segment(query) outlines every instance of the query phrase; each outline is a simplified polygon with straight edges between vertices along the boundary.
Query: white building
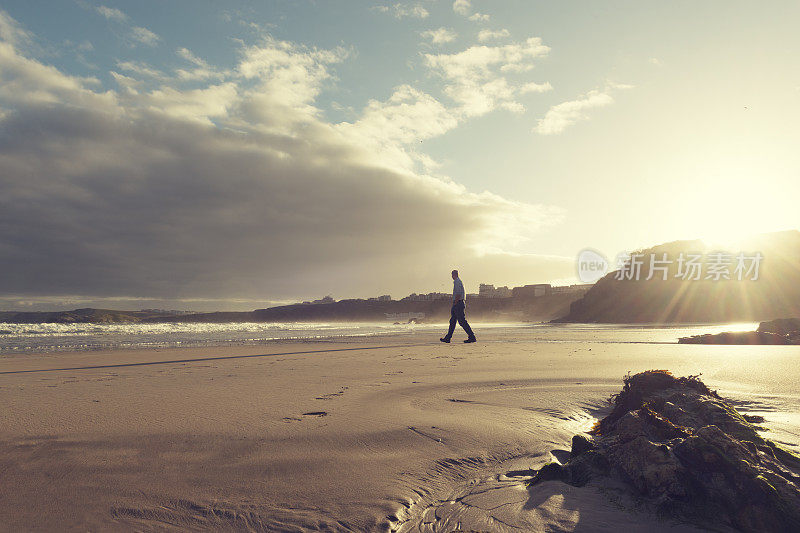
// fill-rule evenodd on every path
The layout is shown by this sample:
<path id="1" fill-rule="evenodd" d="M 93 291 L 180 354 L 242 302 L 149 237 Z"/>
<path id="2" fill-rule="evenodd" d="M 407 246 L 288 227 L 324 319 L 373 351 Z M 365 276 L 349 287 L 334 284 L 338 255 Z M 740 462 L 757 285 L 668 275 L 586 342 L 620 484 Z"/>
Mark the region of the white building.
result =
<path id="1" fill-rule="evenodd" d="M 572 284 L 574 285 L 552 287 L 552 293 L 570 293 L 581 294 L 587 292 L 594 284 Z"/>
<path id="2" fill-rule="evenodd" d="M 429 301 L 445 299 L 450 299 L 452 295 L 445 293 L 432 292 L 432 293 L 423 294 L 419 294 L 413 293 L 406 297 L 402 300 L 419 301 Z"/>

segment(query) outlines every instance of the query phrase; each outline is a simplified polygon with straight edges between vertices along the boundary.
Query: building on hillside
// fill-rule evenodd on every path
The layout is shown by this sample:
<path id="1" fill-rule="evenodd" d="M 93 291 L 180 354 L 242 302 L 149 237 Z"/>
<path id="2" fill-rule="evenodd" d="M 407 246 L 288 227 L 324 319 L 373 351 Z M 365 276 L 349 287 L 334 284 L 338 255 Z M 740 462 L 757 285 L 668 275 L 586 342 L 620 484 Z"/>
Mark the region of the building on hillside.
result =
<path id="1" fill-rule="evenodd" d="M 552 288 L 550 284 L 531 284 L 520 287 L 514 287 L 512 290 L 512 296 L 516 298 L 525 297 L 539 297 L 549 295 Z"/>
<path id="2" fill-rule="evenodd" d="M 574 285 L 560 286 L 552 287 L 551 292 L 555 294 L 558 293 L 566 293 L 583 294 L 587 292 L 594 284 L 572 284 Z"/>
<path id="3" fill-rule="evenodd" d="M 329 295 L 320 299 L 309 302 L 312 304 L 324 304 L 333 303 L 336 301 Z M 308 302 L 304 302 L 302 303 L 306 303 Z"/>
<path id="4" fill-rule="evenodd" d="M 498 298 L 511 298 L 512 296 L 512 290 L 507 286 L 503 286 L 495 289 L 495 297 Z"/>
<path id="5" fill-rule="evenodd" d="M 401 300 L 403 301 L 432 301 L 436 300 L 449 299 L 452 295 L 445 293 L 431 292 L 433 293 L 421 294 L 413 293 L 406 297 Z"/>
<path id="6" fill-rule="evenodd" d="M 479 284 L 479 291 L 478 295 L 483 298 L 508 298 L 512 297 L 512 291 L 507 286 L 499 287 L 495 288 L 493 284 Z"/>

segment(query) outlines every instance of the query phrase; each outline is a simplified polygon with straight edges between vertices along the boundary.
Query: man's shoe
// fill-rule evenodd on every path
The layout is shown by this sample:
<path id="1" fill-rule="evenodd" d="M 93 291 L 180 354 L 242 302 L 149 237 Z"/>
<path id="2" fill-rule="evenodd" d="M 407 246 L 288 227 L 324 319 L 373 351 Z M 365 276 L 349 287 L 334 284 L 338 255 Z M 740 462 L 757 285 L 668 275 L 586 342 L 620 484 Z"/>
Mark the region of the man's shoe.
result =
<path id="1" fill-rule="evenodd" d="M 475 337 L 471 337 L 463 341 L 465 343 L 472 343 L 476 342 L 477 339 Z"/>
<path id="2" fill-rule="evenodd" d="M 445 337 L 446 338 L 440 338 L 439 340 L 444 343 L 450 343 L 450 339 Z"/>

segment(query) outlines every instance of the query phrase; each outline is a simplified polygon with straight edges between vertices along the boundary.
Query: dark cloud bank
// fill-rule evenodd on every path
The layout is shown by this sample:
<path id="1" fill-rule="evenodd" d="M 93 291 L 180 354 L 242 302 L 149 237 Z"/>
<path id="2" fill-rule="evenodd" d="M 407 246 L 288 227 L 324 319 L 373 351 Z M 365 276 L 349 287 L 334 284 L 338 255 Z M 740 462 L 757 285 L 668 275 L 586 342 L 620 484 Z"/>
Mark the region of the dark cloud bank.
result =
<path id="1" fill-rule="evenodd" d="M 214 117 L 200 111 L 186 116 L 184 101 L 198 96 L 192 91 L 178 92 L 177 101 L 157 107 L 149 97 L 157 89 L 93 90 L 93 81 L 71 77 L 28 57 L 7 40 L 0 43 L 0 250 L 3 265 L 0 280 L 0 303 L 7 308 L 19 300 L 77 295 L 86 299 L 143 297 L 161 300 L 219 299 L 218 307 L 256 307 L 249 300 L 275 300 L 333 293 L 342 298 L 384 292 L 432 289 L 455 263 L 473 272 L 473 283 L 508 278 L 534 280 L 570 276 L 572 264 L 564 259 L 510 254 L 500 250 L 510 241 L 521 239 L 559 213 L 555 210 L 513 202 L 488 193 L 475 194 L 446 179 L 380 160 L 382 155 L 354 140 L 360 138 L 318 118 L 305 102 L 293 102 L 285 87 L 240 82 L 232 91 L 202 93 L 199 109 L 225 109 Z M 309 50 L 289 50 L 287 61 L 312 62 L 301 82 L 313 95 L 325 57 L 315 59 Z M 261 105 L 257 120 L 246 113 Z M 248 303 L 224 303 L 239 298 Z"/>

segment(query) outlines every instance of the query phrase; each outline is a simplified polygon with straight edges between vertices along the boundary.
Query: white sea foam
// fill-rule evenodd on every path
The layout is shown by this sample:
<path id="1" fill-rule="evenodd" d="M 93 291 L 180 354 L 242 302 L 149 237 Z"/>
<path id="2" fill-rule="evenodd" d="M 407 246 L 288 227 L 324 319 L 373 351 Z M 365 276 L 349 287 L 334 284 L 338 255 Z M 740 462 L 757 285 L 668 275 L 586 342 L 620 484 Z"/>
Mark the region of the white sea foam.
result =
<path id="1" fill-rule="evenodd" d="M 407 334 L 429 331 L 435 341 L 443 331 L 443 324 L 343 323 L 252 323 L 63 324 L 0 324 L 0 353 L 38 352 L 180 346 L 207 346 L 233 344 L 251 345 L 282 339 L 315 339 Z M 475 323 L 476 331 L 484 331 L 489 328 L 509 328 L 515 330 L 511 337 L 544 342 L 575 342 L 676 343 L 679 337 L 708 333 L 754 330 L 758 323 L 715 325 L 670 325 L 666 326 L 579 324 L 540 324 L 520 325 Z"/>
<path id="2" fill-rule="evenodd" d="M 27 351 L 55 351 L 160 346 L 207 345 L 235 343 L 240 344 L 251 344 L 280 339 L 310 339 L 409 333 L 422 326 L 413 324 L 349 323 L 195 323 L 75 324 L 42 323 L 38 324 L 0 324 L 0 353 Z"/>
<path id="3" fill-rule="evenodd" d="M 325 330 L 334 329 L 362 329 L 365 325 L 360 324 L 286 323 L 196 323 L 98 324 L 74 323 L 67 324 L 49 323 L 39 324 L 3 324 L 0 330 L 0 337 L 7 337 L 37 335 L 51 336 L 70 335 L 150 335 L 184 333 L 206 334 L 211 333 L 236 332 L 250 332 L 259 333 L 264 332 Z M 378 328 L 383 326 L 369 325 Z"/>

